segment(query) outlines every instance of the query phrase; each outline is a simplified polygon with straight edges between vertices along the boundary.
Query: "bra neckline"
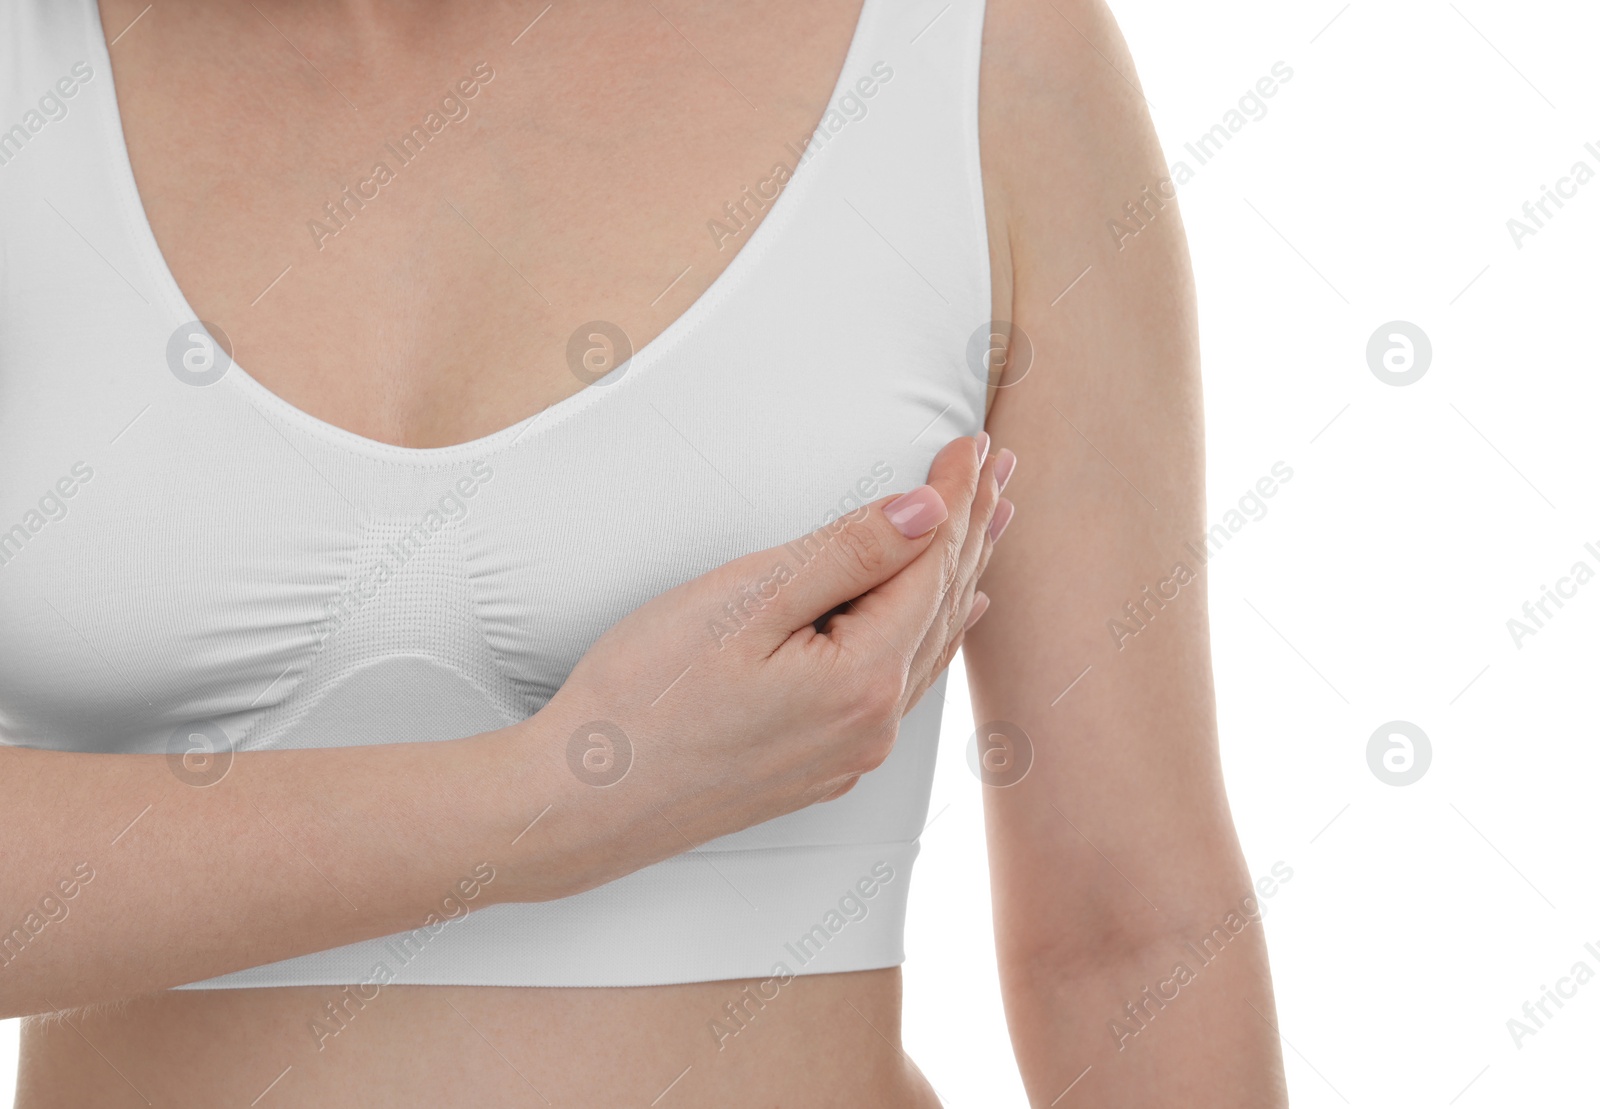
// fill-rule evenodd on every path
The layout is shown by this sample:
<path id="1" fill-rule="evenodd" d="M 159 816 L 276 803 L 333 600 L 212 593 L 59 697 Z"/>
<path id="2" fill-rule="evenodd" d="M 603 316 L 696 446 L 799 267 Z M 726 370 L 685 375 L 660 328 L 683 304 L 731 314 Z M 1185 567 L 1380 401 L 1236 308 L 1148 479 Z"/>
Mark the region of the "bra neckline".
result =
<path id="1" fill-rule="evenodd" d="M 389 461 L 436 466 L 480 458 L 512 446 L 530 433 L 548 429 L 604 398 L 620 393 L 705 320 L 757 263 L 797 207 L 818 171 L 815 166 L 834 143 L 807 147 L 767 213 L 711 284 L 679 315 L 621 365 L 581 389 L 508 426 L 474 439 L 440 447 L 409 447 L 369 438 L 314 416 L 270 390 L 235 360 L 217 384 L 230 381 L 250 402 L 335 445 L 352 452 Z M 176 327 L 200 319 L 174 275 L 156 236 L 133 172 L 108 43 L 97 0 L 84 0 L 88 10 L 88 45 L 107 76 L 108 113 L 104 120 L 110 172 L 144 267 Z M 862 0 L 846 53 L 818 120 L 808 135 L 816 136 L 853 78 L 880 0 Z"/>

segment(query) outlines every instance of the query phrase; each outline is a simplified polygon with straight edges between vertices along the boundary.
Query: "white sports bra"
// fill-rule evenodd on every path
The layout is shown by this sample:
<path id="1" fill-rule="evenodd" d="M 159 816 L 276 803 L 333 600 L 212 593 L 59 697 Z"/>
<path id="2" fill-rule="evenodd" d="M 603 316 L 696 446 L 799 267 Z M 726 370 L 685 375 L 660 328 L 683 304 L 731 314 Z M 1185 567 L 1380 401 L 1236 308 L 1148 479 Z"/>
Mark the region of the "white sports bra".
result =
<path id="1" fill-rule="evenodd" d="M 425 450 L 383 444 L 329 425 L 278 398 L 207 342 L 160 252 L 135 190 L 95 0 L 0 0 L 0 742 L 84 752 L 184 752 L 201 736 L 234 751 L 449 740 L 500 728 L 538 712 L 601 632 L 653 596 L 750 551 L 783 544 L 860 503 L 921 484 L 938 447 L 982 428 L 991 315 L 989 257 L 978 148 L 977 93 L 984 0 L 866 0 L 828 110 L 792 176 L 753 230 L 723 275 L 663 333 L 586 390 L 506 429 L 465 444 Z M 504 986 L 629 986 L 872 969 L 900 964 L 910 874 L 927 811 L 943 701 L 944 678 L 906 718 L 891 757 L 843 797 L 746 829 L 579 895 L 547 903 L 490 905 L 438 926 L 262 965 L 181 988 L 259 987 L 384 982 Z"/>

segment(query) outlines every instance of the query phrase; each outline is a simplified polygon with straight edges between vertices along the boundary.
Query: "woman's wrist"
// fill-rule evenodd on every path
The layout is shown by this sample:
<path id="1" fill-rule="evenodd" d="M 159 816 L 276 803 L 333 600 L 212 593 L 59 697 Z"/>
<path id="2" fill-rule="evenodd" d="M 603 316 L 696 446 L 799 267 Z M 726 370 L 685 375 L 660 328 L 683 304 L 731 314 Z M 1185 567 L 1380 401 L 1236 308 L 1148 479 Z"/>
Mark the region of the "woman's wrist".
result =
<path id="1" fill-rule="evenodd" d="M 488 892 L 493 903 L 540 902 L 574 895 L 648 864 L 650 852 L 624 849 L 625 842 L 644 845 L 625 831 L 636 819 L 622 802 L 632 791 L 613 790 L 631 768 L 631 746 L 622 733 L 604 722 L 567 720 L 557 697 L 533 717 L 482 736 L 486 805 L 479 831 L 486 860 L 496 868 L 496 878 Z"/>

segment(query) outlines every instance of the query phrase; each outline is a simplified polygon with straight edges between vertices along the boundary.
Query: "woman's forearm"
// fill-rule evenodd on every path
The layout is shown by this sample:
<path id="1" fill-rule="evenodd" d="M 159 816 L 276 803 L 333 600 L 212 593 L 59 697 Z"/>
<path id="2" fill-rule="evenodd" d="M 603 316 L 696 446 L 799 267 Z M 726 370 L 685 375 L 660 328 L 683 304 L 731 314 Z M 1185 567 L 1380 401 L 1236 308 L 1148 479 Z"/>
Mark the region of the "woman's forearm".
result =
<path id="1" fill-rule="evenodd" d="M 4 839 L 0 843 L 0 1018 L 108 1001 L 420 926 L 428 919 L 524 895 L 533 835 L 512 841 L 568 785 L 542 769 L 540 731 L 530 723 L 457 741 L 240 753 L 218 782 L 201 786 L 181 780 L 165 756 L 81 754 L 17 748 L 0 749 L 0 813 L 4 813 Z M 557 852 L 550 869 L 580 854 Z M 564 877 L 549 873 L 553 889 Z"/>

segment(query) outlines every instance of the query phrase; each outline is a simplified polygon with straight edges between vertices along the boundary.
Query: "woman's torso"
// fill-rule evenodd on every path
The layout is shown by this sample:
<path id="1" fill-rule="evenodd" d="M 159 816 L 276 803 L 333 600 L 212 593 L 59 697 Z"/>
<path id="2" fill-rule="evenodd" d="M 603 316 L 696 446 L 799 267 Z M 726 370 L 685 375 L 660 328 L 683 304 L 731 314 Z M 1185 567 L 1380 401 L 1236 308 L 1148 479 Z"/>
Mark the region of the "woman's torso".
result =
<path id="1" fill-rule="evenodd" d="M 738 554 L 796 536 L 842 508 L 918 482 L 934 449 L 981 422 L 984 388 L 967 348 L 992 316 L 975 145 L 978 6 L 845 1 L 818 8 L 629 5 L 387 13 L 385 45 L 302 10 L 205 4 L 156 9 L 109 0 L 101 6 L 137 193 L 102 224 L 93 208 L 110 172 L 89 159 L 83 186 L 6 180 L 29 157 L 49 179 L 52 139 L 115 152 L 64 129 L 111 81 L 96 64 L 67 107 L 0 165 L 0 189 L 49 202 L 33 231 L 77 251 L 50 320 L 79 379 L 39 383 L 15 372 L 52 332 L 0 347 L 1 406 L 51 430 L 12 438 L 18 502 L 91 453 L 101 485 L 31 535 L 0 570 L 0 611 L 49 643 L 46 615 L 24 594 L 73 583 L 51 608 L 76 636 L 87 625 L 113 677 L 67 707 L 56 658 L 7 656 L 0 704 L 9 738 L 48 747 L 160 750 L 174 720 L 211 722 L 237 747 L 451 738 L 535 712 L 598 632 L 652 594 Z M 548 925 L 564 938 L 520 969 L 529 986 L 457 984 L 497 978 L 461 941 L 417 958 L 414 976 L 350 998 L 347 969 L 309 960 L 253 989 L 178 990 L 26 1031 L 21 1104 L 446 1104 L 717 1104 L 754 1094 L 780 1104 L 934 1104 L 899 1044 L 898 915 L 926 803 L 941 697 L 927 697 L 877 784 L 723 843 L 722 870 L 686 856 L 632 904 L 634 930 L 610 931 L 602 903 L 459 921 L 493 945 Z M 765 872 L 831 848 L 835 872 L 812 870 L 814 918 L 832 909 L 814 894 L 893 853 L 899 902 L 843 929 L 841 972 L 700 981 L 692 961 L 661 969 L 642 939 L 693 936 L 719 896 L 727 945 L 759 933 L 731 918 L 766 897 Z M 166 390 L 72 357 L 92 319 L 121 312 L 160 318 Z M 223 330 L 239 363 L 223 382 L 184 381 L 183 309 Z M 665 985 L 556 989 L 554 963 L 591 985 L 590 963 Z M 406 686 L 408 736 L 369 712 L 387 683 Z M 637 515 L 635 529 L 585 543 L 585 510 Z M 192 627 L 126 597 L 137 586 L 181 596 Z M 406 536 L 467 476 L 460 518 Z M 641 357 L 598 386 L 612 332 Z M 246 631 L 259 642 L 244 664 L 206 639 Z M 141 252 L 133 205 L 147 214 L 160 257 Z M 796 169 L 799 151 L 827 112 L 822 150 Z M 776 167 L 816 178 L 791 196 Z M 149 670 L 129 658 L 153 637 L 160 647 Z M 28 252 L 15 216 L 8 270 Z M 280 581 L 287 564 L 322 591 Z M 104 739 L 108 719 L 140 738 Z M 585 945 L 586 919 L 606 938 Z"/>

